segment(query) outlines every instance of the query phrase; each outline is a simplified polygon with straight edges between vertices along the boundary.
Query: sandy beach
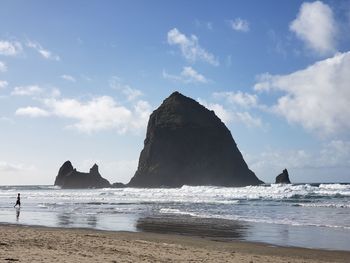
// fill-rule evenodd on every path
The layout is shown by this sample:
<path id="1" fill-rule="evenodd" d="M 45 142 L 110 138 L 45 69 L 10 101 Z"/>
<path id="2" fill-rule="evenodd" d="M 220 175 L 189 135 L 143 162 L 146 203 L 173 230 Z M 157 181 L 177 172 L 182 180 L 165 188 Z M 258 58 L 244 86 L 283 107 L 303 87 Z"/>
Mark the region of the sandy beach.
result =
<path id="1" fill-rule="evenodd" d="M 232 241 L 215 240 L 207 238 L 191 237 L 187 236 L 139 232 L 135 233 L 129 232 L 116 232 L 80 229 L 53 228 L 26 226 L 0 225 L 0 262 L 249 262 L 348 262 L 350 252 L 319 250 L 285 247 L 277 247 L 265 244 Z"/>

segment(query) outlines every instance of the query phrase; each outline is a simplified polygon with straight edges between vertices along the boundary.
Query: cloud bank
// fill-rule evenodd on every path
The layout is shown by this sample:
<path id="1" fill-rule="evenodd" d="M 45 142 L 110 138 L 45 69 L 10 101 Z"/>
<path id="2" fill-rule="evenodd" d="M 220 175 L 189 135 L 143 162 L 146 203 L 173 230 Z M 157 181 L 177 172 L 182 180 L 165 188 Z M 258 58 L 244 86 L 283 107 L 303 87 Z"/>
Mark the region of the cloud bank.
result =
<path id="1" fill-rule="evenodd" d="M 276 113 L 286 118 L 288 122 L 302 125 L 305 129 L 323 136 L 328 135 L 340 134 L 349 131 L 350 127 L 349 117 L 350 113 L 349 100 L 350 102 L 350 91 L 349 87 L 350 79 L 350 51 L 343 53 L 339 53 L 332 57 L 318 62 L 306 68 L 287 75 L 275 75 L 265 74 L 260 77 L 259 81 L 255 84 L 254 89 L 261 92 L 269 92 L 278 91 L 284 93 L 271 108 Z"/>
<path id="2" fill-rule="evenodd" d="M 127 107 L 119 104 L 110 96 L 99 96 L 87 101 L 81 101 L 76 99 L 62 98 L 57 98 L 53 97 L 42 100 L 43 104 L 42 108 L 31 106 L 18 108 L 15 113 L 17 116 L 38 117 L 44 117 L 53 116 L 69 120 L 73 120 L 73 124 L 68 125 L 67 127 L 85 133 L 92 133 L 105 130 L 115 130 L 120 134 L 124 134 L 127 132 L 137 134 L 145 129 L 151 112 L 151 107 L 147 101 L 140 100 L 133 102 L 131 106 Z"/>

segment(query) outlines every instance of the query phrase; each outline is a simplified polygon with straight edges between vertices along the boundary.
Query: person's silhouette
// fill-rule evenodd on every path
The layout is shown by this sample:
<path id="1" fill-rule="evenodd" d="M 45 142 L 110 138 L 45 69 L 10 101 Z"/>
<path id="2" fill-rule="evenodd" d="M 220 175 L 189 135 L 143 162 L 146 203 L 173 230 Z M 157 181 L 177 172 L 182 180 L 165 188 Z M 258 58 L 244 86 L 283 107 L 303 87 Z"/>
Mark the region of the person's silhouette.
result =
<path id="1" fill-rule="evenodd" d="M 20 197 L 20 193 L 18 193 L 16 204 L 14 206 L 15 208 L 18 204 L 19 208 L 21 206 Z"/>

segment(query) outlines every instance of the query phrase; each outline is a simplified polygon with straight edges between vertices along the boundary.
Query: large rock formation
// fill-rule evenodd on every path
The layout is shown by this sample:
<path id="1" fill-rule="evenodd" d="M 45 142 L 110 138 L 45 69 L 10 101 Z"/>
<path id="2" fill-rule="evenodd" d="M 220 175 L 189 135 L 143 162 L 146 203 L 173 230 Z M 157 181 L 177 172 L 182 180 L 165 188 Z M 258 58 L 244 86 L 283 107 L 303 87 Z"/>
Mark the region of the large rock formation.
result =
<path id="1" fill-rule="evenodd" d="M 289 177 L 289 175 L 287 169 L 284 169 L 282 173 L 277 176 L 275 182 L 277 184 L 291 184 Z"/>
<path id="2" fill-rule="evenodd" d="M 67 175 L 71 173 L 74 169 L 70 161 L 66 161 L 60 168 L 57 176 L 56 177 L 54 185 L 57 186 L 62 186 L 64 183 L 66 176 Z"/>
<path id="3" fill-rule="evenodd" d="M 262 183 L 248 167 L 241 154 L 230 132 L 223 122 L 216 116 L 214 112 L 207 109 L 194 100 L 175 92 L 163 102 L 161 106 L 152 113 L 149 120 L 144 147 L 140 155 L 138 169 L 128 185 L 130 187 L 180 187 L 184 185 L 202 185 L 235 186 L 257 185 Z"/>
<path id="4" fill-rule="evenodd" d="M 70 161 L 66 161 L 60 168 L 54 184 L 63 188 L 103 188 L 111 186 L 108 180 L 104 179 L 100 174 L 98 170 L 98 165 L 96 164 L 93 165 L 89 173 L 85 173 L 79 172 L 75 169 L 73 167 Z"/>

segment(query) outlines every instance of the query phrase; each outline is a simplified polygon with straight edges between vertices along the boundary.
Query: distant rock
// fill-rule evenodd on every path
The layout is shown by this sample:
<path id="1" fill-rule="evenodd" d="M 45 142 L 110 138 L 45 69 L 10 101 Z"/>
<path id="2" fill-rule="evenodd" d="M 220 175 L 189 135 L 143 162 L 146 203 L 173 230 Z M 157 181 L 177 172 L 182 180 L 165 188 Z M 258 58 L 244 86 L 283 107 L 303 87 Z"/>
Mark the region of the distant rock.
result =
<path id="1" fill-rule="evenodd" d="M 122 183 L 117 182 L 115 183 L 114 183 L 110 186 L 113 188 L 125 188 L 126 186 L 126 185 Z"/>
<path id="2" fill-rule="evenodd" d="M 66 161 L 59 170 L 58 174 L 55 181 L 55 185 L 59 186 L 65 189 L 70 188 L 102 188 L 111 187 L 109 181 L 105 179 L 100 175 L 97 164 L 93 165 L 89 173 L 85 173 L 79 172 L 75 169 L 73 167 L 70 161 Z"/>
<path id="3" fill-rule="evenodd" d="M 291 184 L 289 177 L 289 175 L 287 169 L 284 169 L 282 173 L 277 176 L 275 182 L 277 184 Z"/>
<path id="4" fill-rule="evenodd" d="M 263 184 L 248 167 L 230 132 L 223 122 L 216 116 L 214 112 L 207 109 L 196 101 L 177 92 L 173 92 L 151 115 L 148 124 L 146 138 L 144 142 L 144 147 L 140 155 L 138 169 L 128 185 L 130 187 L 180 187 L 184 185 L 194 185 L 239 186 Z"/>

